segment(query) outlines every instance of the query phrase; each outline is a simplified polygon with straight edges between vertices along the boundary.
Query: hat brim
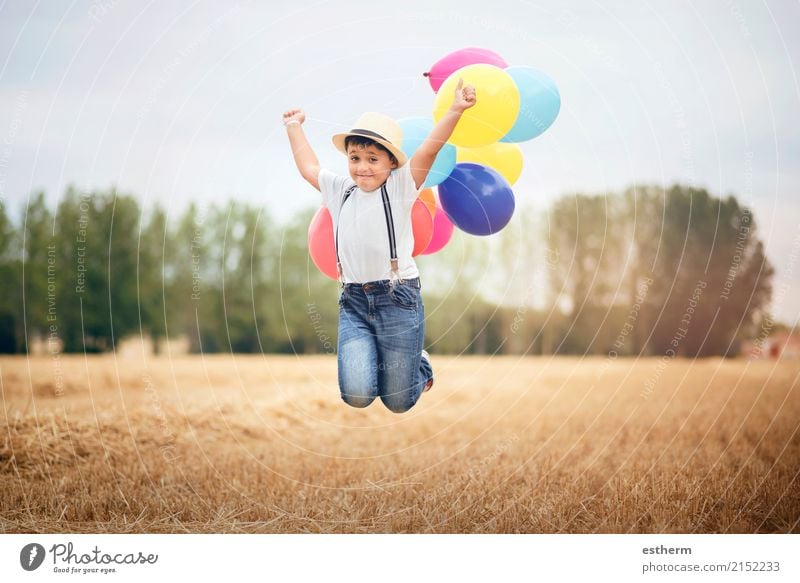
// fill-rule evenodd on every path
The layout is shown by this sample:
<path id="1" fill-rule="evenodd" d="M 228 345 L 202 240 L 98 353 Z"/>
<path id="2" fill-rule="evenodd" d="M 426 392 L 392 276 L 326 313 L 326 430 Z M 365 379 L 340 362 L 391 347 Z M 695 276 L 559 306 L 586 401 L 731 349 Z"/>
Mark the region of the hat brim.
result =
<path id="1" fill-rule="evenodd" d="M 345 133 L 336 134 L 331 138 L 336 148 L 341 152 L 346 155 L 345 142 L 346 138 L 350 136 L 357 136 L 367 138 L 384 147 L 394 155 L 398 162 L 398 167 L 402 166 L 408 161 L 407 157 L 400 148 L 398 148 L 390 142 L 368 135 L 357 132 L 349 132 Z"/>

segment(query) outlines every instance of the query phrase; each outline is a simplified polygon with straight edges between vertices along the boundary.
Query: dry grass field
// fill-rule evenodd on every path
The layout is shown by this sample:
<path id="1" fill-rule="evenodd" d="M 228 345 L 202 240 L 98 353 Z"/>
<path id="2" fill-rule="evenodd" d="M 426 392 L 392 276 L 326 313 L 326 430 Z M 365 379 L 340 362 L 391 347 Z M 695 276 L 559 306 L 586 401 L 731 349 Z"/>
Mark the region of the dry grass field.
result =
<path id="1" fill-rule="evenodd" d="M 410 412 L 397 416 L 377 402 L 362 410 L 349 408 L 338 398 L 335 357 L 227 356 L 133 359 L 63 355 L 59 358 L 0 358 L 0 382 L 3 410 L 0 428 L 0 532 L 336 532 L 557 533 L 632 532 L 725 533 L 800 532 L 800 393 L 798 364 L 714 359 L 692 361 L 648 359 L 607 361 L 601 358 L 434 357 L 437 383 Z"/>

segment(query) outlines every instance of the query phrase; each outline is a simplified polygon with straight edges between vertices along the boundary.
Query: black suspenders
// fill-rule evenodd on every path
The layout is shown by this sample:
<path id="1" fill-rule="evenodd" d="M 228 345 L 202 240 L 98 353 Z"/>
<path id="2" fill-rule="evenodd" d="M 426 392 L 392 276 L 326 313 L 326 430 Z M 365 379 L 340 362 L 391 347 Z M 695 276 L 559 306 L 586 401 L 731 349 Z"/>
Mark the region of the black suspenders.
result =
<path id="1" fill-rule="evenodd" d="M 343 197 L 342 203 L 339 210 L 339 215 L 337 219 L 335 235 L 335 250 L 336 254 L 337 270 L 339 282 L 343 284 L 343 275 L 341 263 L 338 252 L 338 236 L 339 220 L 341 216 L 341 212 L 344 204 L 355 189 L 357 185 L 353 185 L 346 190 Z"/>
<path id="2" fill-rule="evenodd" d="M 399 266 L 397 254 L 395 230 L 392 212 L 386 184 L 381 185 L 381 193 L 385 218 L 386 222 L 389 242 L 391 278 L 389 284 L 393 284 L 395 279 L 402 281 L 399 276 Z M 341 216 L 341 211 L 345 203 L 357 186 L 353 185 L 345 191 L 337 220 L 335 236 L 335 246 L 338 276 L 340 283 L 343 283 L 343 273 L 338 251 L 338 235 L 339 219 Z"/>
<path id="3" fill-rule="evenodd" d="M 391 207 L 385 183 L 381 188 L 384 212 L 387 228 L 389 242 L 390 258 L 390 283 L 395 279 L 391 276 L 395 274 L 399 280 L 399 272 L 394 224 Z"/>

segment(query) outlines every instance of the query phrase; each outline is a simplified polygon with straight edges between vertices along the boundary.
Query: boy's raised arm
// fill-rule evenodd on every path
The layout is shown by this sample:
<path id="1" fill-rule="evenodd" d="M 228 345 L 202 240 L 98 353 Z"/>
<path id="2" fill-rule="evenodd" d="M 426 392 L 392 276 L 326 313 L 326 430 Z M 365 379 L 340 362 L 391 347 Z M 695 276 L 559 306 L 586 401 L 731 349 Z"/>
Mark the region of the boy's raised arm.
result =
<path id="1" fill-rule="evenodd" d="M 287 110 L 283 115 L 283 122 L 285 126 L 292 150 L 293 156 L 298 169 L 305 180 L 318 190 L 320 190 L 318 178 L 320 170 L 319 162 L 308 141 L 302 128 L 302 124 L 305 120 L 305 113 L 300 109 Z"/>
<path id="2" fill-rule="evenodd" d="M 439 151 L 452 134 L 463 112 L 477 103 L 475 88 L 471 85 L 463 86 L 463 80 L 459 79 L 455 92 L 454 100 L 449 110 L 439 121 L 425 140 L 415 152 L 410 161 L 410 168 L 417 190 L 423 185 Z"/>

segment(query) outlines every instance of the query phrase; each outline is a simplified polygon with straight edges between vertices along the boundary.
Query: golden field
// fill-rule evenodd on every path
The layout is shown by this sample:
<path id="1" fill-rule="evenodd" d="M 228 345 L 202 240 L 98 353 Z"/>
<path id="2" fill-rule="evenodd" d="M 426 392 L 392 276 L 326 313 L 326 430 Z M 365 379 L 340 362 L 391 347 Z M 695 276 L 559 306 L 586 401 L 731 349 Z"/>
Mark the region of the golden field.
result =
<path id="1" fill-rule="evenodd" d="M 752 362 L 720 359 L 688 360 L 520 357 L 433 357 L 437 383 L 408 414 L 391 414 L 378 400 L 365 410 L 347 407 L 338 397 L 335 356 L 196 356 L 135 358 L 62 356 L 0 358 L 3 415 L 0 419 L 0 528 L 4 532 L 340 532 L 555 533 L 634 532 L 724 533 L 800 532 L 800 368 L 797 362 Z"/>

